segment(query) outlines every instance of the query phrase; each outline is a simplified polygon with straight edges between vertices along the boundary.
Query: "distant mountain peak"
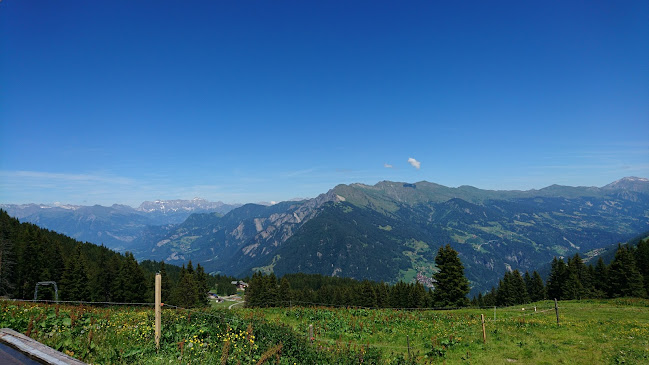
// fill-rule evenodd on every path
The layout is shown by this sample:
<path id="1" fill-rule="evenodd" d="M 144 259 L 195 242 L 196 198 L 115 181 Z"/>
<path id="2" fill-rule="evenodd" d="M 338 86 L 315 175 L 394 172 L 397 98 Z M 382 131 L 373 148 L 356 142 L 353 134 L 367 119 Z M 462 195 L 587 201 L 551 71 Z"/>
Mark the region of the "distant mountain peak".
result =
<path id="1" fill-rule="evenodd" d="M 628 177 L 625 177 L 609 184 L 605 185 L 602 189 L 607 190 L 627 190 L 637 192 L 645 193 L 649 193 L 649 179 L 639 177 L 632 176 Z"/>
<path id="2" fill-rule="evenodd" d="M 632 176 L 628 177 L 624 177 L 608 185 L 610 185 L 625 182 L 649 182 L 649 179 L 645 178 L 644 178 Z"/>
<path id="3" fill-rule="evenodd" d="M 165 213 L 169 212 L 186 211 L 190 212 L 195 211 L 206 211 L 218 209 L 228 205 L 220 201 L 214 202 L 207 201 L 206 199 L 196 197 L 191 200 L 173 199 L 175 200 L 165 200 L 145 201 L 135 210 L 146 212 L 158 212 Z M 240 205 L 232 205 L 233 208 Z"/>

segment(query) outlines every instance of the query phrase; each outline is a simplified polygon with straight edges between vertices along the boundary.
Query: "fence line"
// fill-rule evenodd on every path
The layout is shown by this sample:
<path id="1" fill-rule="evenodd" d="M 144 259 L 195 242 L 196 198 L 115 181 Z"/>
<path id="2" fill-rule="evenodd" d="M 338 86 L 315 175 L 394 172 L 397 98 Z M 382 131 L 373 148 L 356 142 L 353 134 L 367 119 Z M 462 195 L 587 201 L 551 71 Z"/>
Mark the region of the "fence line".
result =
<path id="1" fill-rule="evenodd" d="M 460 306 L 446 307 L 390 307 L 368 306 L 364 306 L 348 304 L 342 304 L 322 303 L 307 301 L 283 300 L 276 300 L 272 301 L 267 301 L 263 304 L 288 304 L 287 309 L 293 304 L 306 304 L 312 306 L 317 306 L 333 308 L 363 309 L 388 309 L 392 310 L 431 311 L 451 310 L 462 309 L 493 309 L 494 306 L 481 306 L 483 307 L 470 306 L 458 307 Z M 515 305 L 510 306 L 496 306 L 494 307 L 502 309 L 514 307 Z M 525 305 L 530 303 L 520 304 L 518 305 Z M 268 307 L 259 307 L 263 309 Z M 546 300 L 542 302 L 548 301 Z"/>
<path id="2" fill-rule="evenodd" d="M 186 308 L 168 304 L 164 304 L 163 309 L 167 310 L 184 311 L 197 317 L 203 316 L 213 318 L 220 322 L 237 326 L 242 325 L 246 326 L 250 324 L 250 319 L 241 319 L 234 316 L 227 317 L 223 314 L 230 312 L 222 311 L 213 311 L 213 309 L 204 309 Z M 410 344 L 408 347 L 381 343 L 364 344 L 356 340 L 350 339 L 313 338 L 313 342 L 332 345 L 354 345 L 360 347 L 371 347 L 402 350 L 412 349 L 423 350 L 431 349 L 432 344 Z M 134 303 L 112 302 L 65 301 L 34 300 L 7 299 L 7 301 L 34 303 L 55 304 L 75 304 L 98 305 L 147 306 L 154 306 L 154 303 Z M 463 328 L 453 328 L 453 337 L 463 337 L 474 332 L 478 337 L 480 320 L 476 316 L 475 323 L 463 324 Z M 511 321 L 522 317 L 540 315 L 554 310 L 554 307 L 527 313 L 520 313 L 515 315 L 511 315 L 495 320 L 489 320 L 490 323 Z M 600 305 L 594 308 L 592 307 L 582 307 L 570 308 L 571 311 L 580 310 L 595 310 L 604 306 Z M 359 307 L 363 309 L 390 309 L 394 310 L 405 309 L 407 310 L 412 308 L 369 308 Z M 463 307 L 466 309 L 482 309 L 480 308 Z M 435 308 L 432 310 L 440 310 L 448 308 Z M 349 308 L 360 308 L 358 307 L 352 307 L 346 306 Z M 490 309 L 494 307 L 486 307 L 485 309 Z M 513 308 L 511 307 L 499 307 L 502 308 Z M 512 314 L 511 310 L 508 314 Z"/>
<path id="3" fill-rule="evenodd" d="M 118 302 L 102 302 L 80 301 L 64 301 L 58 300 L 60 301 L 48 300 L 38 300 L 16 299 L 2 299 L 7 301 L 22 302 L 42 303 L 49 304 L 77 304 L 100 305 L 113 305 L 136 306 L 154 306 L 156 303 L 140 303 Z"/>
<path id="4" fill-rule="evenodd" d="M 439 311 L 465 309 L 493 309 L 494 306 L 472 307 L 473 306 L 457 307 L 459 306 L 451 307 L 370 307 L 366 306 L 334 304 L 302 301 L 276 300 L 265 302 L 265 304 L 290 304 L 283 308 L 289 308 L 293 304 L 305 304 L 309 306 L 315 306 L 331 308 L 364 309 L 372 310 L 379 309 L 414 311 Z M 3 299 L 1 300 L 54 304 L 77 304 L 100 305 L 116 305 L 135 306 L 139 305 L 144 306 L 154 306 L 156 303 L 140 302 L 133 303 L 125 302 L 104 302 L 82 301 L 28 300 L 30 299 Z M 516 304 L 511 306 L 495 306 L 498 309 L 504 309 L 518 306 Z M 181 308 L 166 303 L 162 307 L 172 307 Z M 272 308 L 270 307 L 259 307 L 262 308 Z M 522 306 L 527 304 L 518 304 Z"/>

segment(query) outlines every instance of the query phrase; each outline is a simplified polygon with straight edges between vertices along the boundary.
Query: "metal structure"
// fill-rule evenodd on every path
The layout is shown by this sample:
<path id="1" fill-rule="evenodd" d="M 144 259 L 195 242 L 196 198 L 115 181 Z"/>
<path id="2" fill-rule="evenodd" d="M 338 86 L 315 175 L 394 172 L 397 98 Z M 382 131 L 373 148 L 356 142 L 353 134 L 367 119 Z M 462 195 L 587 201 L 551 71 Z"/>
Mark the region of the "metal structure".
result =
<path id="1" fill-rule="evenodd" d="M 36 283 L 35 289 L 34 300 L 37 300 L 38 298 L 38 290 L 39 286 L 43 286 L 52 285 L 54 286 L 55 296 L 55 301 L 58 301 L 58 287 L 55 281 L 43 281 L 45 282 L 40 282 Z"/>

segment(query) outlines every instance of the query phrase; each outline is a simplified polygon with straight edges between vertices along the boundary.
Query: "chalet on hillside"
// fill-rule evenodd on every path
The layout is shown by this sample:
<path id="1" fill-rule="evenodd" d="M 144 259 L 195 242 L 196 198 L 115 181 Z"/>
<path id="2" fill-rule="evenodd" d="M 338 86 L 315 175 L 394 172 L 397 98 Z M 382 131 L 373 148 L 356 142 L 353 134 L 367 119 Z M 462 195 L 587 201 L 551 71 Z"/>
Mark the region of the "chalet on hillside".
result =
<path id="1" fill-rule="evenodd" d="M 236 286 L 237 288 L 241 290 L 245 290 L 248 286 L 248 284 L 240 280 L 238 281 L 232 281 L 231 284 Z"/>

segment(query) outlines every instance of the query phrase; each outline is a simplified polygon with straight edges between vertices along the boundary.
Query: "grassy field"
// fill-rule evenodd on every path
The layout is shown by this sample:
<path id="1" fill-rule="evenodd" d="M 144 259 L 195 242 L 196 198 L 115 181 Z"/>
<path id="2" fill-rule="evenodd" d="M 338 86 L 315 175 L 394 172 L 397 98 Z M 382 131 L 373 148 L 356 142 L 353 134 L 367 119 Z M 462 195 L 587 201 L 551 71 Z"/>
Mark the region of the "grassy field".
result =
<path id="1" fill-rule="evenodd" d="M 423 363 L 444 360 L 449 364 L 458 363 L 514 363 L 537 364 L 649 363 L 649 301 L 640 299 L 569 301 L 559 303 L 560 325 L 557 326 L 554 302 L 546 301 L 520 307 L 497 308 L 495 321 L 493 308 L 449 311 L 409 311 L 311 308 L 244 310 L 252 315 L 264 315 L 267 320 L 288 323 L 297 331 L 305 333 L 309 324 L 313 324 L 317 343 L 347 342 L 368 344 L 381 350 L 385 354 L 402 354 L 407 358 L 409 343 L 411 356 Z M 485 314 L 487 343 L 483 343 L 480 314 Z"/>
<path id="2" fill-rule="evenodd" d="M 153 331 L 153 312 L 151 308 L 116 307 L 107 308 L 47 305 L 4 301 L 0 302 L 0 326 L 12 328 L 59 350 L 94 364 L 123 363 L 190 363 L 245 364 L 264 362 L 286 364 L 354 364 L 369 363 L 392 364 L 422 364 L 435 363 L 458 364 L 554 364 L 559 363 L 592 364 L 649 364 L 649 299 L 619 299 L 559 302 L 560 326 L 557 326 L 553 302 L 540 302 L 526 307 L 497 308 L 495 321 L 493 308 L 449 311 L 413 311 L 313 308 L 285 308 L 188 311 L 171 309 L 163 310 L 163 333 L 160 352 L 155 349 Z M 487 342 L 483 343 L 480 314 L 485 314 Z M 305 338 L 310 324 L 314 327 L 314 340 Z"/>

